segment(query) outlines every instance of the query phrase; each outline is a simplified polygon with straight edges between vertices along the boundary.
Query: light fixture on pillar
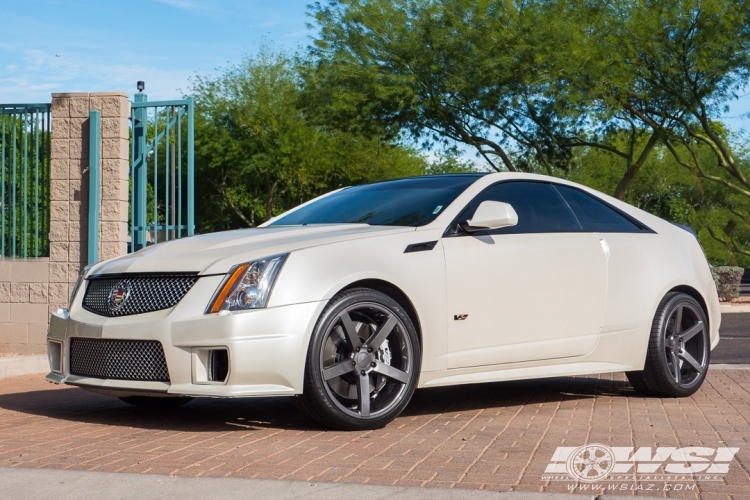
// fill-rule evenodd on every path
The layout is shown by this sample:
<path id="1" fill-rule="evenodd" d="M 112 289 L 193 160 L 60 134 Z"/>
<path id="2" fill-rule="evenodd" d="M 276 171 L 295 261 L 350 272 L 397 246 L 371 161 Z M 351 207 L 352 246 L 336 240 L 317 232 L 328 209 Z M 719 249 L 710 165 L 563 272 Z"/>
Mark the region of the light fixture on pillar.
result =
<path id="1" fill-rule="evenodd" d="M 142 93 L 144 91 L 145 87 L 145 82 L 143 81 L 138 81 L 137 83 L 137 87 L 138 91 Z"/>

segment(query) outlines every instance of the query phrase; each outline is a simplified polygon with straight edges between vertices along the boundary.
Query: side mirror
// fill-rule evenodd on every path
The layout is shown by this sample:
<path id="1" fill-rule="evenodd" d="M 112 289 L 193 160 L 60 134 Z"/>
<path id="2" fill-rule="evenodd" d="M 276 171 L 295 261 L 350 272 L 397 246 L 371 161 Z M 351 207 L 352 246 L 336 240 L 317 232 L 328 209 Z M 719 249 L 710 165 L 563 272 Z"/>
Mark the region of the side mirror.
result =
<path id="1" fill-rule="evenodd" d="M 472 219 L 460 224 L 461 228 L 470 233 L 482 230 L 503 228 L 501 227 L 515 226 L 518 222 L 518 215 L 510 204 L 502 202 L 492 201 L 487 200 L 481 203 L 475 212 Z"/>

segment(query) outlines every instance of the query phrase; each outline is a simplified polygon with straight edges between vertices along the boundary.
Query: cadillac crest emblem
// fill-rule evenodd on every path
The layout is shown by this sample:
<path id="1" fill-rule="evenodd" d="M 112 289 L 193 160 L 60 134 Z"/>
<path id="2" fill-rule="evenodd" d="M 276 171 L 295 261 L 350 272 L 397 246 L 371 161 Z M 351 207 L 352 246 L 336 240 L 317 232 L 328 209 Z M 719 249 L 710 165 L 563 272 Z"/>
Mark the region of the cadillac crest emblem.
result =
<path id="1" fill-rule="evenodd" d="M 113 313 L 119 311 L 125 304 L 130 294 L 130 284 L 126 281 L 120 281 L 111 290 L 109 294 L 107 304 L 109 311 Z"/>

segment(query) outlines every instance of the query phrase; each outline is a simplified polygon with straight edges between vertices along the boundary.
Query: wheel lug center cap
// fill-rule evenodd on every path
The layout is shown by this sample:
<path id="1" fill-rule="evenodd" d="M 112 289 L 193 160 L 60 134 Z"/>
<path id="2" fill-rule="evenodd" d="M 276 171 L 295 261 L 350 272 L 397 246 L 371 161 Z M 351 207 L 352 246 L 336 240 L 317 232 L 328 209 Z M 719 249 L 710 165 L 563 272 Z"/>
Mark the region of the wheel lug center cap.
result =
<path id="1" fill-rule="evenodd" d="M 362 369 L 369 368 L 371 361 L 371 355 L 366 352 L 359 352 L 355 357 L 355 361 L 358 367 Z"/>

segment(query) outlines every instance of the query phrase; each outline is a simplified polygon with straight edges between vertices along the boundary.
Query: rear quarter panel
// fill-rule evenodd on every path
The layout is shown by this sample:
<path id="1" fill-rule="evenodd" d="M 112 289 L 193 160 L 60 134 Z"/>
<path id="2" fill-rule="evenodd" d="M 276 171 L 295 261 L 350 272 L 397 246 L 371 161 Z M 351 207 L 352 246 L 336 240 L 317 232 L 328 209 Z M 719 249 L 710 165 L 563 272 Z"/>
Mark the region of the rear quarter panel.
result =
<path id="1" fill-rule="evenodd" d="M 597 358 L 608 361 L 617 361 L 631 365 L 637 369 L 643 368 L 651 326 L 659 304 L 668 292 L 678 287 L 690 287 L 700 295 L 706 305 L 712 344 L 717 342 L 720 316 L 715 289 L 709 267 L 702 250 L 695 237 L 686 231 L 650 214 L 600 193 L 593 193 L 649 226 L 655 232 L 646 234 L 610 233 L 601 235 L 608 243 L 610 250 L 608 269 L 608 293 L 600 342 L 596 349 Z"/>

